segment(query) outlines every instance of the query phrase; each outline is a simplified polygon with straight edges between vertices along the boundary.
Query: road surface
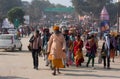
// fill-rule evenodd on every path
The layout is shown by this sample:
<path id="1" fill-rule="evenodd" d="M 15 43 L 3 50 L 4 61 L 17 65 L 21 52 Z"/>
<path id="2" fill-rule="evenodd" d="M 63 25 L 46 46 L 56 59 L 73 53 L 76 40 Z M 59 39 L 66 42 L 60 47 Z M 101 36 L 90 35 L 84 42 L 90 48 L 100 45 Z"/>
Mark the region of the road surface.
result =
<path id="1" fill-rule="evenodd" d="M 96 62 L 95 67 L 97 68 L 93 70 L 91 67 L 87 68 L 85 66 L 87 60 L 85 57 L 85 63 L 82 64 L 82 67 L 80 67 L 76 68 L 74 65 L 69 67 L 70 68 L 66 68 L 62 69 L 61 70 L 62 73 L 59 75 L 54 76 L 51 74 L 52 72 L 49 67 L 47 67 L 46 68 L 45 63 L 42 57 L 39 57 L 39 70 L 35 70 L 33 69 L 31 53 L 27 50 L 28 40 L 29 39 L 27 36 L 26 38 L 22 38 L 22 40 L 21 40 L 23 44 L 23 51 L 19 52 L 20 51 L 11 52 L 7 52 L 3 50 L 0 50 L 0 79 L 102 79 L 100 78 L 105 79 L 120 79 L 120 57 L 116 57 L 115 59 L 115 63 L 111 62 L 111 68 L 110 70 L 106 69 L 104 69 L 102 64 L 97 64 L 97 59 L 96 57 Z"/>

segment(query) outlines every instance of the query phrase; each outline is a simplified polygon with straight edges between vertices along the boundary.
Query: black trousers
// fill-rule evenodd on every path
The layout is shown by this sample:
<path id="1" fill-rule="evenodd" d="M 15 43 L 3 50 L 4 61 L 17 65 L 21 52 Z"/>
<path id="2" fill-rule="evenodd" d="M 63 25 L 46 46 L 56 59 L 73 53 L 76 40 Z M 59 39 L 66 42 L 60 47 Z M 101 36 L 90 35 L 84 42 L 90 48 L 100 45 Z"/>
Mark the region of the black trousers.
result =
<path id="1" fill-rule="evenodd" d="M 106 67 L 106 62 L 107 64 L 108 69 L 110 66 L 110 57 L 105 56 L 101 57 L 103 58 L 104 67 Z"/>
<path id="2" fill-rule="evenodd" d="M 39 53 L 37 49 L 32 49 L 32 55 L 34 68 L 38 68 L 39 62 L 38 64 L 38 59 Z"/>
<path id="3" fill-rule="evenodd" d="M 92 59 L 92 67 L 94 67 L 94 61 L 95 63 L 94 57 L 88 57 L 87 66 L 87 68 L 89 64 Z"/>

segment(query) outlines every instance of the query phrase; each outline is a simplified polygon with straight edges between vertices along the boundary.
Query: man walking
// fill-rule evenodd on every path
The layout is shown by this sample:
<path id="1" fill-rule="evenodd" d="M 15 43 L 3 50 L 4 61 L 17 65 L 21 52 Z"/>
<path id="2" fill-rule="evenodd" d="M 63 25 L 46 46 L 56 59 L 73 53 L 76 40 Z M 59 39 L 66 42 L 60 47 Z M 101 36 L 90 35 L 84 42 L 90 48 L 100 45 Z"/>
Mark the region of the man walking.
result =
<path id="1" fill-rule="evenodd" d="M 34 69 L 38 70 L 38 62 L 39 50 L 41 50 L 41 39 L 39 33 L 39 31 L 37 29 L 34 33 L 34 35 L 30 38 L 29 43 L 30 41 L 30 46 L 32 50 L 30 51 L 32 51 L 32 55 L 33 61 Z"/>

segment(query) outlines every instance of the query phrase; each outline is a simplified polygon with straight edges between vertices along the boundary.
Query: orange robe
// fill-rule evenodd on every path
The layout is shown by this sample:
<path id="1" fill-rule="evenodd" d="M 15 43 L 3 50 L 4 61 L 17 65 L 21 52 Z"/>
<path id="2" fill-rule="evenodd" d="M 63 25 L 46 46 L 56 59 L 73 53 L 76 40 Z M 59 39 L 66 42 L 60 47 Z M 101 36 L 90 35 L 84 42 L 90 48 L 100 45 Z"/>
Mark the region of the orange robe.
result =
<path id="1" fill-rule="evenodd" d="M 52 61 L 53 66 L 57 67 L 58 68 L 63 68 L 64 66 L 62 60 L 62 59 L 66 58 L 66 56 L 65 51 L 64 53 L 62 49 L 66 49 L 66 42 L 64 36 L 61 34 L 55 35 L 57 34 L 52 34 L 49 40 L 48 45 L 48 52 L 50 52 L 49 57 L 48 55 L 48 59 Z"/>

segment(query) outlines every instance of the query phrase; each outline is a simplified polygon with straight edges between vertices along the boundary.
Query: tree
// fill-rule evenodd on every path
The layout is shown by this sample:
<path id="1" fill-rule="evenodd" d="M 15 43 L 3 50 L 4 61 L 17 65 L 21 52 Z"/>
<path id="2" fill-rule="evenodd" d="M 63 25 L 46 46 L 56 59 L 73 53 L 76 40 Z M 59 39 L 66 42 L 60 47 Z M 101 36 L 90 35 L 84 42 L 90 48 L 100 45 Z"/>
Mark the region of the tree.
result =
<path id="1" fill-rule="evenodd" d="M 31 16 L 29 17 L 33 20 L 31 21 L 38 22 L 39 22 L 41 18 L 42 18 L 44 14 L 49 15 L 47 14 L 51 15 L 55 15 L 55 13 L 46 13 L 45 10 L 47 8 L 60 8 L 67 7 L 59 4 L 56 5 L 49 2 L 49 0 L 32 0 L 31 4 L 29 8 L 29 11 L 27 13 Z"/>
<path id="2" fill-rule="evenodd" d="M 81 15 L 90 14 L 92 12 L 94 14 L 94 18 L 95 18 L 99 19 L 101 11 L 104 6 L 106 6 L 107 9 L 109 14 L 110 14 L 110 23 L 113 24 L 114 24 L 116 20 L 116 17 L 117 13 L 116 15 L 117 11 L 116 4 L 112 3 L 111 4 L 111 0 L 72 0 L 72 2 L 75 8 L 76 12 L 80 14 Z"/>
<path id="3" fill-rule="evenodd" d="M 54 18 L 57 13 L 58 12 L 46 12 L 45 9 L 48 8 L 65 8 L 67 7 L 60 4 L 55 5 L 55 4 L 50 3 L 49 0 L 31 0 L 33 1 L 29 4 L 29 8 L 27 7 L 23 7 L 24 10 L 27 15 L 30 15 L 30 21 L 34 22 L 38 22 L 36 23 L 40 22 L 40 19 L 43 18 L 44 14 L 45 16 L 46 14 L 47 18 L 52 19 L 53 19 L 53 16 Z M 51 17 L 52 15 L 52 18 Z"/>
<path id="4" fill-rule="evenodd" d="M 20 7 L 22 3 L 21 4 L 21 0 L 0 0 L 0 15 L 2 15 L 6 16 L 8 11 L 13 8 L 16 7 Z"/>
<path id="5" fill-rule="evenodd" d="M 120 8 L 119 10 L 120 6 L 120 2 L 118 2 L 117 4 L 116 2 L 117 11 L 119 18 L 120 16 Z"/>
<path id="6" fill-rule="evenodd" d="M 44 10 L 45 8 L 49 7 L 53 7 L 53 5 L 51 5 L 51 3 L 47 0 L 32 0 L 29 10 L 29 14 L 31 17 L 30 18 L 34 21 L 40 22 L 39 21 L 42 16 L 43 18 Z"/>
<path id="7" fill-rule="evenodd" d="M 86 13 L 84 12 L 89 13 L 91 12 L 96 14 L 96 12 L 98 12 L 102 11 L 101 10 L 103 7 L 104 6 L 108 4 L 110 4 L 110 0 L 72 0 L 73 6 L 75 6 L 76 11 L 79 13 Z M 100 10 L 100 11 L 99 11 L 99 10 Z"/>
<path id="8" fill-rule="evenodd" d="M 7 12 L 14 7 L 20 7 L 21 5 L 21 0 L 0 0 L 0 27 L 2 23 L 4 18 L 7 16 Z"/>
<path id="9" fill-rule="evenodd" d="M 58 4 L 54 6 L 57 8 L 65 8 L 67 7 L 60 4 Z"/>
<path id="10" fill-rule="evenodd" d="M 17 25 L 17 23 L 20 23 L 18 25 L 21 24 L 25 23 L 24 22 L 24 14 L 25 14 L 23 10 L 21 8 L 17 7 L 13 8 L 8 12 L 8 18 L 11 23 L 13 23 L 17 28 L 18 26 Z M 15 24 L 15 23 L 16 23 L 16 24 Z"/>

